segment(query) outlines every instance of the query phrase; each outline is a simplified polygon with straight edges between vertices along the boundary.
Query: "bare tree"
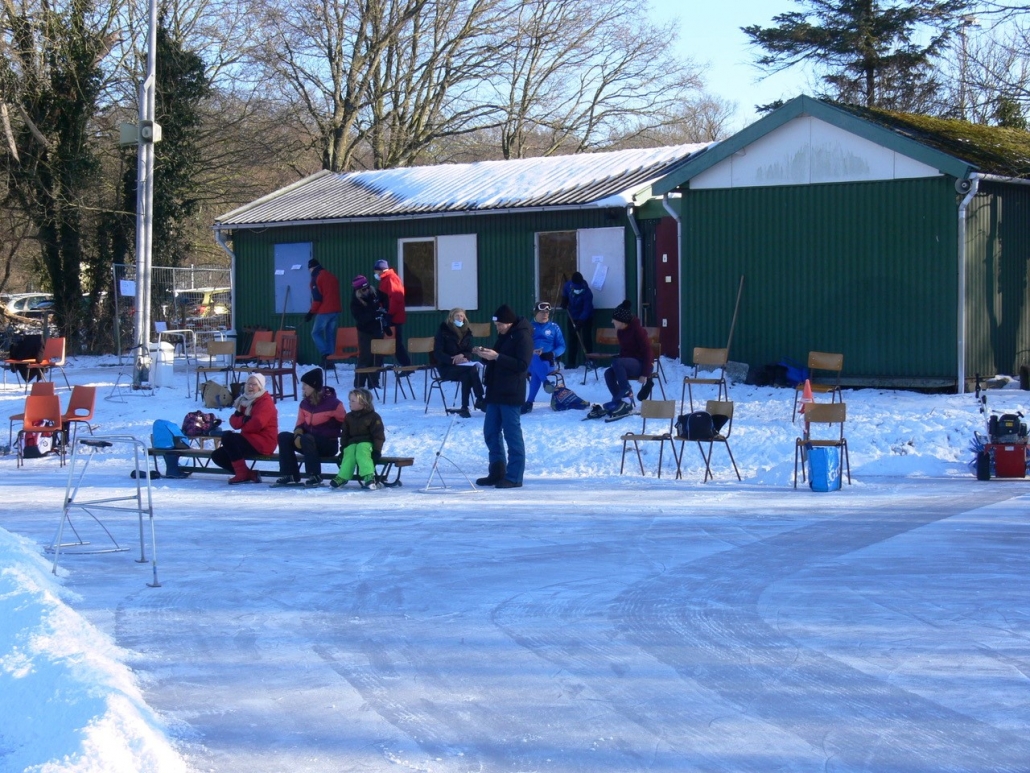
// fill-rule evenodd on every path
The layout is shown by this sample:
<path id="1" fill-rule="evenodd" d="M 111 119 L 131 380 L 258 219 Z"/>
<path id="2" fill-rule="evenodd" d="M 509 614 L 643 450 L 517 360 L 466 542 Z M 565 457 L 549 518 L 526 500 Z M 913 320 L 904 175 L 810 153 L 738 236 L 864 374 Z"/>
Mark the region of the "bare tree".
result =
<path id="1" fill-rule="evenodd" d="M 657 28 L 642 20 L 638 3 L 629 0 L 589 3 L 578 0 L 523 0 L 515 4 L 499 71 L 494 83 L 503 114 L 500 139 L 503 158 L 588 150 L 610 144 L 613 140 L 675 124 L 676 109 L 699 90 L 701 82 L 697 68 L 690 62 L 674 57 L 671 50 L 676 38 L 675 27 Z"/>

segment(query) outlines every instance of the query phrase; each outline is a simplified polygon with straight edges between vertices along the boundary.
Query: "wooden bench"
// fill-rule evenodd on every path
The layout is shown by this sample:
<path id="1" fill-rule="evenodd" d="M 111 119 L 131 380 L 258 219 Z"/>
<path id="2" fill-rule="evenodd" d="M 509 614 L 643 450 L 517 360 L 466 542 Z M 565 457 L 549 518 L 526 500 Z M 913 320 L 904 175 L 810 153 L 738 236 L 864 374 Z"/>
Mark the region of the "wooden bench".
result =
<path id="1" fill-rule="evenodd" d="M 150 447 L 147 454 L 153 459 L 154 470 L 157 471 L 157 459 L 167 453 L 177 454 L 181 458 L 187 458 L 193 461 L 192 467 L 184 468 L 183 472 L 198 473 L 232 474 L 232 470 L 226 470 L 211 462 L 212 449 L 167 449 Z M 403 468 L 413 466 L 415 459 L 408 457 L 397 457 L 383 456 L 376 464 L 375 478 L 377 483 L 387 487 L 402 486 L 401 475 Z M 279 474 L 279 458 L 278 454 L 252 456 L 247 458 L 249 469 L 261 472 Z M 332 465 L 338 471 L 340 456 L 320 457 L 321 466 Z M 259 469 L 258 464 L 275 464 L 274 470 Z M 351 480 L 360 481 L 360 477 L 356 473 Z"/>

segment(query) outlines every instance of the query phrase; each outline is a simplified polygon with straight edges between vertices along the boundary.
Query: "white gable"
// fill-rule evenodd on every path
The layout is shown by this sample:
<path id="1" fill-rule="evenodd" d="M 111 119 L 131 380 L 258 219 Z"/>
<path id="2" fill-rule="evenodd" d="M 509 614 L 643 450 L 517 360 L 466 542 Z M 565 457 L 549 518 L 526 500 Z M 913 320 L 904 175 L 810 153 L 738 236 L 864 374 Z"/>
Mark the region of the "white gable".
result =
<path id="1" fill-rule="evenodd" d="M 939 170 L 811 116 L 801 116 L 766 134 L 745 148 L 691 179 L 690 189 L 792 185 L 931 177 L 941 175 Z"/>

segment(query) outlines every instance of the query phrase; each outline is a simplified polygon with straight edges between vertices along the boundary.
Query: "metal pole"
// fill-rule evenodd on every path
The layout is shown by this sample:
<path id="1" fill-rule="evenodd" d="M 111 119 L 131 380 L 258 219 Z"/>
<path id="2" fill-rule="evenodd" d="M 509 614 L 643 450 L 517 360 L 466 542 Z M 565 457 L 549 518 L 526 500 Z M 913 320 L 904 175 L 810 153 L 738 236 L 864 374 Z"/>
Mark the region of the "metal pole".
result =
<path id="1" fill-rule="evenodd" d="M 149 351 L 150 305 L 152 270 L 153 197 L 154 142 L 143 138 L 143 131 L 138 131 L 138 179 L 136 225 L 136 257 L 137 265 L 135 342 L 137 347 L 136 364 L 134 370 L 133 387 L 138 389 L 144 382 L 144 372 L 148 383 L 150 362 Z M 154 123 L 156 110 L 156 56 L 157 0 L 150 0 L 147 45 L 147 74 L 140 90 L 140 130 L 145 123 Z"/>

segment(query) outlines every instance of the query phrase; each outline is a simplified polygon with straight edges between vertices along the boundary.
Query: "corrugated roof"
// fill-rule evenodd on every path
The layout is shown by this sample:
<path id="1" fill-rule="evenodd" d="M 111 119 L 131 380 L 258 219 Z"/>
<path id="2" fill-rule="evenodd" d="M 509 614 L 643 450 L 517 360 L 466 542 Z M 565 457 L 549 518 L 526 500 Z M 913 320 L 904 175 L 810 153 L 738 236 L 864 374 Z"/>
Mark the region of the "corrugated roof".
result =
<path id="1" fill-rule="evenodd" d="M 217 218 L 216 227 L 226 228 L 259 225 L 305 223 L 380 217 L 488 212 L 526 208 L 622 206 L 631 202 L 633 196 L 709 145 L 691 144 L 666 147 L 506 161 L 493 161 L 346 173 L 320 172 Z"/>

